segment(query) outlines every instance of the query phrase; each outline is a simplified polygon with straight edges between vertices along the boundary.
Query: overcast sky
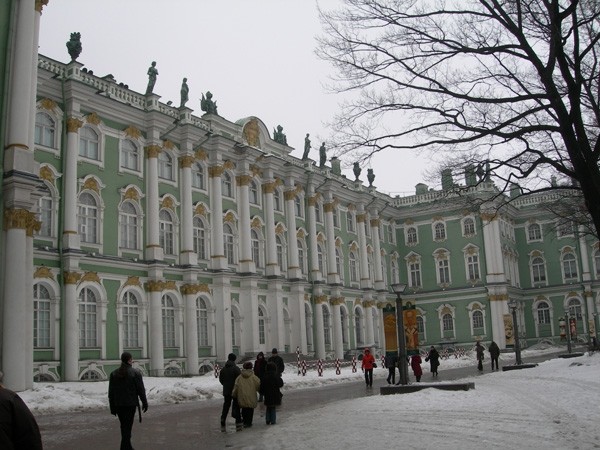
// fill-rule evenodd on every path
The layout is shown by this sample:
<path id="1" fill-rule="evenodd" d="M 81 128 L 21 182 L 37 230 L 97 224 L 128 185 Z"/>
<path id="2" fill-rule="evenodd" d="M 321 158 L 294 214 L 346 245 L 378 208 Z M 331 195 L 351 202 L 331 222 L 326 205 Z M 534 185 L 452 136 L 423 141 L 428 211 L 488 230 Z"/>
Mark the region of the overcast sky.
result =
<path id="1" fill-rule="evenodd" d="M 52 0 L 42 11 L 39 53 L 65 63 L 70 60 L 65 44 L 69 39 L 71 32 L 80 31 L 83 50 L 78 60 L 99 76 L 110 74 L 133 90 L 144 93 L 148 82 L 147 69 L 154 60 L 159 73 L 154 90 L 164 102 L 171 101 L 178 107 L 180 100 L 180 89 L 183 77 L 187 77 L 190 90 L 188 106 L 199 116 L 203 114 L 199 100 L 202 94 L 211 91 L 221 116 L 233 122 L 244 117 L 255 116 L 261 119 L 271 132 L 278 125 L 282 125 L 289 145 L 295 148 L 293 156 L 302 157 L 305 133 L 310 133 L 312 144 L 311 159 L 318 161 L 318 148 L 329 136 L 326 124 L 338 110 L 340 98 L 325 89 L 333 69 L 315 55 L 315 36 L 321 33 L 316 0 L 111 0 L 93 1 L 71 0 Z M 424 180 L 423 171 L 428 162 L 406 153 L 390 152 L 375 157 L 371 164 L 376 176 L 374 184 L 380 191 L 402 196 L 414 193 L 414 186 Z M 319 4 L 326 9 L 339 5 L 339 0 L 319 0 Z M 349 178 L 354 179 L 350 168 L 353 162 L 342 159 L 344 172 Z M 361 177 L 366 186 L 366 169 Z"/>

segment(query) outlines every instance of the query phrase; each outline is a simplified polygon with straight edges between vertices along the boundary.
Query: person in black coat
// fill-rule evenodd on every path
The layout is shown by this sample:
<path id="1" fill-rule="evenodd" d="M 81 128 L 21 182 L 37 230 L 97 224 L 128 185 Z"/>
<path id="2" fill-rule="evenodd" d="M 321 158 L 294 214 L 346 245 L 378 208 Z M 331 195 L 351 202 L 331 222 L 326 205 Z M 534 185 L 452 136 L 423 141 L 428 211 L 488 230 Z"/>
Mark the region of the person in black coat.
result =
<path id="1" fill-rule="evenodd" d="M 436 350 L 434 346 L 431 346 L 430 350 L 425 360 L 430 362 L 430 370 L 433 376 L 438 376 L 438 368 L 440 364 L 439 361 L 440 356 L 438 351 Z"/>
<path id="2" fill-rule="evenodd" d="M 500 353 L 500 349 L 498 345 L 493 341 L 492 341 L 488 349 L 490 354 L 492 371 L 494 370 L 498 370 L 499 369 L 498 362 Z"/>
<path id="3" fill-rule="evenodd" d="M 145 414 L 148 408 L 148 404 L 142 377 L 141 372 L 132 367 L 133 359 L 131 353 L 125 352 L 121 356 L 121 366 L 112 372 L 109 379 L 108 393 L 110 410 L 111 414 L 118 416 L 120 422 L 121 436 L 120 450 L 132 450 L 131 439 L 131 432 L 135 416 L 136 409 L 139 408 L 140 399 L 142 403 L 142 410 Z"/>
<path id="4" fill-rule="evenodd" d="M 385 364 L 388 369 L 388 376 L 386 380 L 388 384 L 395 384 L 395 380 L 396 368 L 398 360 L 397 356 L 395 355 L 386 355 L 385 360 Z"/>
<path id="5" fill-rule="evenodd" d="M 33 415 L 27 406 L 17 393 L 5 388 L 0 383 L 0 449 L 13 450 L 41 450 L 43 449 L 40 431 L 37 423 Z M 2 379 L 3 373 L 0 371 L 0 382 Z"/>
<path id="6" fill-rule="evenodd" d="M 241 371 L 235 363 L 236 355 L 231 352 L 228 356 L 228 360 L 219 374 L 219 380 L 223 387 L 224 404 L 223 405 L 221 417 L 221 431 L 225 431 L 226 423 L 226 419 L 231 406 L 232 412 L 232 417 L 235 419 L 237 427 L 241 427 L 242 423 L 240 411 L 237 400 L 232 397 L 232 393 L 236 379 L 241 373 Z"/>
<path id="7" fill-rule="evenodd" d="M 276 365 L 278 374 L 281 378 L 281 376 L 285 369 L 285 367 L 283 359 L 278 355 L 278 351 L 277 348 L 273 348 L 272 351 L 272 356 L 266 361 L 268 362 L 272 362 Z"/>
<path id="8" fill-rule="evenodd" d="M 478 366 L 477 366 L 479 371 L 483 371 L 484 350 L 484 349 L 480 342 L 478 341 L 477 340 L 475 348 L 476 354 L 476 358 L 478 362 Z"/>
<path id="9" fill-rule="evenodd" d="M 266 369 L 267 362 L 264 356 L 264 352 L 259 352 L 256 359 L 254 363 L 253 370 L 255 375 L 261 380 L 265 373 Z M 259 397 L 258 401 L 261 402 L 263 401 L 263 397 L 262 393 L 259 393 Z"/>
<path id="10" fill-rule="evenodd" d="M 264 404 L 266 407 L 266 411 L 265 416 L 267 425 L 272 424 L 276 424 L 276 407 L 282 404 L 281 403 L 282 395 L 280 389 L 284 384 L 282 379 L 277 372 L 277 367 L 274 362 L 269 362 L 266 367 L 266 371 L 261 381 L 260 388 L 260 394 L 264 396 Z"/>

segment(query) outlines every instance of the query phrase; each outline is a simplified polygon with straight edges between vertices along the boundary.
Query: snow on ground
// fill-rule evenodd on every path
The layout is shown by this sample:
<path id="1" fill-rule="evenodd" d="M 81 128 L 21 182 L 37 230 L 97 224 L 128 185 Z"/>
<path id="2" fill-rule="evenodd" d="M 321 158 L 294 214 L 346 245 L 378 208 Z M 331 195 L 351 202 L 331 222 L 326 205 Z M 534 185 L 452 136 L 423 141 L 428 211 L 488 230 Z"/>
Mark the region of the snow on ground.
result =
<path id="1" fill-rule="evenodd" d="M 600 353 L 592 355 L 565 359 L 557 358 L 546 361 L 531 369 L 489 373 L 486 360 L 486 376 L 478 375 L 461 380 L 475 383 L 475 390 L 455 392 L 427 389 L 411 394 L 381 396 L 376 395 L 318 406 L 313 411 L 296 413 L 286 409 L 285 404 L 278 411 L 278 425 L 266 427 L 256 415 L 254 428 L 229 435 L 230 444 L 236 448 L 289 449 L 354 448 L 368 446 L 381 448 L 393 445 L 408 446 L 415 449 L 441 448 L 466 450 L 486 448 L 553 449 L 585 449 L 600 448 Z M 44 414 L 107 408 L 107 382 L 84 383 L 36 383 L 34 389 L 19 393 L 35 414 Z M 212 373 L 201 377 L 187 378 L 144 378 L 150 404 L 188 402 L 221 397 L 221 386 Z M 360 369 L 354 374 L 348 366 L 338 376 L 330 367 L 320 378 L 313 369 L 304 376 L 298 376 L 295 365 L 288 365 L 284 374 L 285 390 L 298 389 L 349 380 L 363 379 Z M 439 373 L 448 368 L 475 365 L 474 358 L 470 355 L 457 359 L 442 360 Z M 556 352 L 556 347 L 543 350 L 525 350 L 522 356 Z M 512 362 L 512 355 L 502 354 L 500 366 Z M 376 372 L 380 378 L 388 371 L 378 368 Z M 424 366 L 427 382 L 428 366 L 425 362 Z"/>

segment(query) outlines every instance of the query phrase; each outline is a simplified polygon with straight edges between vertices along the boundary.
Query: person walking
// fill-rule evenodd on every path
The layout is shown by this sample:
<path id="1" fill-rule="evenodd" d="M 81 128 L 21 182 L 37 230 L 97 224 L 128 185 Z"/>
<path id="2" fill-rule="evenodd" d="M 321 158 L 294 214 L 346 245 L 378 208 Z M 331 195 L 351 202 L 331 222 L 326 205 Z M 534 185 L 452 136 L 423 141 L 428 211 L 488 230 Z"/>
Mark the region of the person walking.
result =
<path id="1" fill-rule="evenodd" d="M 483 371 L 484 350 L 483 346 L 481 345 L 480 341 L 477 341 L 475 346 L 476 356 L 478 363 L 477 367 L 479 371 Z"/>
<path id="2" fill-rule="evenodd" d="M 224 401 L 221 416 L 221 431 L 226 432 L 226 420 L 230 407 L 232 410 L 232 416 L 236 422 L 236 427 L 240 430 L 242 424 L 237 400 L 232 395 L 232 393 L 237 377 L 242 373 L 235 363 L 236 355 L 231 352 L 228 356 L 228 360 L 219 374 L 219 382 L 222 384 L 223 388 L 222 392 L 224 397 Z"/>
<path id="3" fill-rule="evenodd" d="M 415 376 L 417 382 L 420 382 L 423 372 L 421 366 L 422 360 L 420 355 L 416 354 L 411 357 L 411 367 Z"/>
<path id="4" fill-rule="evenodd" d="M 252 426 L 254 410 L 258 406 L 257 397 L 257 393 L 260 388 L 260 379 L 254 374 L 252 362 L 244 362 L 243 368 L 240 375 L 236 378 L 232 394 L 237 400 L 238 404 L 241 409 L 241 416 L 244 429 Z"/>
<path id="5" fill-rule="evenodd" d="M 492 371 L 497 370 L 499 369 L 498 360 L 499 360 L 500 350 L 499 346 L 494 342 L 496 341 L 492 341 L 488 349 L 490 354 Z"/>
<path id="6" fill-rule="evenodd" d="M 2 384 L 3 373 L 0 370 L 0 449 L 13 450 L 42 450 L 43 447 L 39 427 L 33 415 L 25 403 L 17 393 L 5 388 Z"/>
<path id="7" fill-rule="evenodd" d="M 112 414 L 118 416 L 120 422 L 121 438 L 120 450 L 132 450 L 131 440 L 132 430 L 136 409 L 140 410 L 139 401 L 143 404 L 141 410 L 145 413 L 148 409 L 148 404 L 144 385 L 142 375 L 140 371 L 132 367 L 133 358 L 130 352 L 123 352 L 121 356 L 121 365 L 111 373 L 109 380 L 108 393 L 110 412 Z M 141 411 L 139 416 L 141 423 Z"/>
<path id="8" fill-rule="evenodd" d="M 368 387 L 372 387 L 373 377 L 373 370 L 375 362 L 375 359 L 368 348 L 365 348 L 362 360 L 361 368 L 364 373 L 366 385 Z"/>
<path id="9" fill-rule="evenodd" d="M 272 355 L 268 358 L 267 362 L 272 362 L 276 364 L 278 375 L 281 377 L 285 369 L 285 365 L 283 359 L 278 355 L 278 351 L 277 348 L 273 348 L 271 354 Z"/>
<path id="10" fill-rule="evenodd" d="M 397 355 L 393 354 L 394 355 L 386 355 L 385 360 L 386 367 L 388 368 L 388 376 L 386 380 L 388 384 L 395 384 L 395 378 L 397 362 L 398 360 Z"/>
<path id="11" fill-rule="evenodd" d="M 439 361 L 440 356 L 438 351 L 436 350 L 434 346 L 431 346 L 431 347 L 425 360 L 430 362 L 430 370 L 432 374 L 432 376 L 438 376 L 438 368 L 440 364 Z"/>
<path id="12" fill-rule="evenodd" d="M 281 405 L 282 394 L 280 388 L 284 385 L 282 378 L 277 375 L 277 366 L 271 362 L 266 364 L 266 370 L 261 382 L 259 391 L 261 396 L 264 396 L 264 404 L 266 407 L 266 411 L 265 416 L 267 425 L 272 425 L 276 424 L 276 407 Z"/>
<path id="13" fill-rule="evenodd" d="M 266 367 L 268 363 L 264 357 L 264 352 L 259 352 L 255 361 L 253 369 L 255 375 L 256 375 L 261 381 L 265 373 Z M 259 397 L 258 402 L 263 402 L 263 396 L 262 392 L 259 392 Z"/>

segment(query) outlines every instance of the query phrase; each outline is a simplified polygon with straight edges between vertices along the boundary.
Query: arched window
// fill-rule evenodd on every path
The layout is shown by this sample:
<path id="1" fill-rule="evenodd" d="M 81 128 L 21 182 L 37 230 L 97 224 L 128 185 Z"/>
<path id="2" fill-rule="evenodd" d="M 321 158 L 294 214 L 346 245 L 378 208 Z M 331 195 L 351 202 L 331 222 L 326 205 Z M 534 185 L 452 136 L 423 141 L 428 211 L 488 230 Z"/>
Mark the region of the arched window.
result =
<path id="1" fill-rule="evenodd" d="M 99 160 L 99 138 L 97 133 L 91 128 L 86 126 L 80 129 L 79 134 L 79 155 L 83 157 L 95 160 Z"/>
<path id="2" fill-rule="evenodd" d="M 140 155 L 139 151 L 138 146 L 134 144 L 131 140 L 127 139 L 121 142 L 121 167 L 124 168 L 136 171 L 139 171 L 140 167 Z"/>
<path id="3" fill-rule="evenodd" d="M 443 331 L 452 331 L 454 330 L 454 326 L 452 314 L 447 313 L 442 316 L 442 321 Z"/>
<path id="4" fill-rule="evenodd" d="M 445 224 L 440 222 L 439 222 L 435 224 L 434 229 L 434 239 L 437 240 L 444 240 L 446 239 L 446 235 Z"/>
<path id="5" fill-rule="evenodd" d="M 315 206 L 315 221 L 318 223 L 323 223 L 323 217 L 322 204 L 320 203 L 316 203 Z"/>
<path id="6" fill-rule="evenodd" d="M 197 255 L 199 260 L 207 260 L 207 239 L 205 227 L 203 220 L 199 217 L 195 216 L 193 220 L 193 241 L 194 251 Z"/>
<path id="7" fill-rule="evenodd" d="M 449 260 L 447 252 L 440 252 L 440 254 L 436 257 L 436 261 L 438 278 L 438 283 L 443 284 L 449 284 L 451 280 L 450 279 L 450 275 Z"/>
<path id="8" fill-rule="evenodd" d="M 162 312 L 163 340 L 163 346 L 166 348 L 172 348 L 176 346 L 175 314 L 175 306 L 173 300 L 169 294 L 163 295 L 161 300 Z"/>
<path id="9" fill-rule="evenodd" d="M 281 191 L 278 189 L 274 189 L 273 193 L 274 209 L 276 211 L 282 212 L 282 208 Z"/>
<path id="10" fill-rule="evenodd" d="M 173 255 L 175 250 L 174 237 L 174 225 L 172 216 L 170 212 L 166 209 L 162 209 L 159 214 L 159 243 L 163 250 L 165 254 L 169 255 Z"/>
<path id="11" fill-rule="evenodd" d="M 305 251 L 304 244 L 303 240 L 299 239 L 297 240 L 298 252 L 298 257 L 300 270 L 302 274 L 306 274 L 306 264 Z"/>
<path id="12" fill-rule="evenodd" d="M 319 243 L 317 246 L 317 254 L 318 268 L 322 275 L 326 274 L 325 273 L 325 267 L 324 254 L 322 246 Z"/>
<path id="13" fill-rule="evenodd" d="M 550 314 L 550 308 L 547 302 L 543 301 L 540 301 L 537 305 L 537 313 L 538 323 L 541 324 L 549 324 L 551 323 Z"/>
<path id="14" fill-rule="evenodd" d="M 546 283 L 545 263 L 543 257 L 534 257 L 531 262 L 532 275 L 533 283 Z"/>
<path id="15" fill-rule="evenodd" d="M 139 309 L 137 297 L 133 292 L 129 291 L 124 294 L 122 302 L 123 336 L 123 348 L 135 348 L 139 347 Z"/>
<path id="16" fill-rule="evenodd" d="M 98 243 L 98 206 L 96 200 L 92 194 L 85 192 L 80 194 L 79 198 L 78 217 L 79 233 L 81 241 L 87 243 Z"/>
<path id="17" fill-rule="evenodd" d="M 296 217 L 304 217 L 302 203 L 301 199 L 299 195 L 296 195 L 294 199 Z"/>
<path id="18" fill-rule="evenodd" d="M 355 308 L 355 315 L 354 313 L 355 324 L 356 346 L 360 346 L 363 342 L 362 320 L 361 310 L 359 308 Z"/>
<path id="19" fill-rule="evenodd" d="M 84 288 L 80 291 L 79 298 L 79 344 L 80 348 L 93 348 L 97 347 L 97 301 L 94 292 L 88 288 Z"/>
<path id="20" fill-rule="evenodd" d="M 198 347 L 204 347 L 209 345 L 208 334 L 208 309 L 205 301 L 201 298 L 196 298 L 196 314 L 197 312 L 196 320 L 198 335 Z"/>
<path id="21" fill-rule="evenodd" d="M 132 202 L 127 201 L 122 203 L 119 213 L 121 248 L 132 249 L 139 249 L 139 244 L 138 239 L 139 235 L 138 214 L 136 209 Z"/>
<path id="22" fill-rule="evenodd" d="M 572 279 L 577 279 L 578 275 L 577 270 L 577 265 L 575 255 L 571 253 L 564 253 L 562 260 L 562 264 L 564 276 L 565 280 Z"/>
<path id="23" fill-rule="evenodd" d="M 342 279 L 343 277 L 342 260 L 343 260 L 342 256 L 341 256 L 339 248 L 336 248 L 335 251 L 336 266 L 336 270 L 338 274 Z"/>
<path id="24" fill-rule="evenodd" d="M 474 218 L 468 217 L 463 220 L 463 235 L 466 236 L 471 236 L 475 235 L 475 223 L 473 219 Z"/>
<path id="25" fill-rule="evenodd" d="M 419 314 L 416 318 L 417 328 L 419 335 L 419 340 L 423 340 L 424 333 L 425 331 L 424 320 L 422 316 L 420 315 Z"/>
<path id="26" fill-rule="evenodd" d="M 483 316 L 483 312 L 479 310 L 475 310 L 472 314 L 472 325 L 473 329 L 483 328 L 484 326 Z"/>
<path id="27" fill-rule="evenodd" d="M 339 218 L 338 211 L 337 207 L 334 206 L 332 209 L 332 212 L 333 224 L 335 228 L 339 228 Z"/>
<path id="28" fill-rule="evenodd" d="M 257 230 L 251 229 L 251 248 L 252 258 L 257 268 L 262 267 L 260 255 L 260 242 Z"/>
<path id="29" fill-rule="evenodd" d="M 329 310 L 326 305 L 321 305 L 323 314 L 324 341 L 325 346 L 331 346 L 331 319 L 330 315 Z"/>
<path id="30" fill-rule="evenodd" d="M 263 310 L 259 306 L 258 313 L 258 322 L 259 340 L 259 344 L 261 345 L 265 345 L 266 341 L 265 329 L 265 318 Z"/>
<path id="31" fill-rule="evenodd" d="M 540 241 L 542 238 L 542 234 L 541 225 L 537 223 L 533 223 L 529 225 L 527 230 L 528 234 L 528 240 L 531 241 Z"/>
<path id="32" fill-rule="evenodd" d="M 33 305 L 34 313 L 33 336 L 33 342 L 34 348 L 48 348 L 51 346 L 50 333 L 50 326 L 51 322 L 50 315 L 51 311 L 50 294 L 46 287 L 40 284 L 35 284 L 33 287 Z"/>
<path id="33" fill-rule="evenodd" d="M 283 242 L 281 236 L 277 235 L 276 236 L 276 248 L 277 262 L 279 267 L 282 271 L 286 270 L 285 262 L 285 258 L 284 247 Z"/>
<path id="34" fill-rule="evenodd" d="M 53 237 L 54 221 L 54 202 L 53 198 L 48 196 L 49 197 L 41 197 L 39 201 L 39 206 L 41 227 L 39 233 L 40 236 L 47 237 Z"/>
<path id="35" fill-rule="evenodd" d="M 421 287 L 421 276 L 420 259 L 414 259 L 409 261 L 408 265 L 409 275 L 409 283 L 411 287 Z"/>
<path id="36" fill-rule="evenodd" d="M 228 264 L 231 265 L 235 264 L 234 245 L 234 236 L 232 228 L 229 224 L 224 224 L 223 228 L 224 250 L 226 259 Z"/>
<path id="37" fill-rule="evenodd" d="M 397 260 L 394 258 L 390 260 L 392 284 L 393 283 L 398 283 L 399 281 L 399 268 Z"/>
<path id="38" fill-rule="evenodd" d="M 353 282 L 357 282 L 359 281 L 358 268 L 358 260 L 356 255 L 354 251 L 349 252 L 349 267 L 350 281 Z"/>
<path id="39" fill-rule="evenodd" d="M 581 302 L 579 299 L 575 298 L 571 298 L 568 302 L 568 307 L 570 318 L 575 317 L 578 322 L 581 322 L 583 318 L 582 311 Z"/>
<path id="40" fill-rule="evenodd" d="M 223 172 L 221 177 L 222 181 L 222 194 L 224 197 L 233 198 L 233 184 L 231 176 L 228 172 Z"/>
<path id="41" fill-rule="evenodd" d="M 418 243 L 418 238 L 417 229 L 414 227 L 409 227 L 406 232 L 407 244 L 413 245 Z"/>
<path id="42" fill-rule="evenodd" d="M 595 269 L 596 279 L 600 279 L 600 250 L 596 250 L 594 253 L 594 259 Z"/>
<path id="43" fill-rule="evenodd" d="M 205 190 L 205 174 L 203 165 L 197 162 L 192 165 L 192 186 L 195 188 Z"/>
<path id="44" fill-rule="evenodd" d="M 171 156 L 165 151 L 160 151 L 158 158 L 158 177 L 165 180 L 173 181 L 174 177 L 173 164 Z"/>
<path id="45" fill-rule="evenodd" d="M 43 112 L 38 112 L 36 115 L 35 131 L 34 142 L 35 144 L 45 146 L 45 147 L 56 148 L 55 133 L 56 125 L 54 120 L 47 114 Z"/>
<path id="46" fill-rule="evenodd" d="M 480 279 L 479 264 L 479 255 L 475 253 L 473 254 L 466 254 L 466 260 L 468 280 L 472 280 L 474 281 Z"/>
<path id="47" fill-rule="evenodd" d="M 347 228 L 348 232 L 350 232 L 354 233 L 356 229 L 355 224 L 355 220 L 354 215 L 352 211 L 347 211 L 346 215 L 347 221 Z"/>
<path id="48" fill-rule="evenodd" d="M 251 181 L 249 185 L 249 200 L 251 204 L 258 205 L 260 204 L 260 200 L 258 187 L 256 182 L 255 181 Z"/>

